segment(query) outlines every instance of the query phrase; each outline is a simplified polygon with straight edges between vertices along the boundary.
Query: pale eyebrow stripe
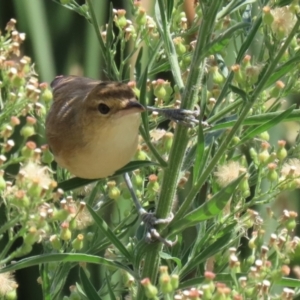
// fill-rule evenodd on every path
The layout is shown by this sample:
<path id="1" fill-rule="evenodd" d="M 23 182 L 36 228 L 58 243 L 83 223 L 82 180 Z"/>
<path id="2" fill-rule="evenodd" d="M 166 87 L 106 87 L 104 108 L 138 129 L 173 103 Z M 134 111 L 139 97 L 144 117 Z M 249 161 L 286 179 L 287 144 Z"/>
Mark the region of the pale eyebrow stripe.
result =
<path id="1" fill-rule="evenodd" d="M 71 111 L 71 107 L 73 102 L 76 101 L 77 98 L 75 97 L 67 101 L 66 102 L 60 109 L 57 115 L 58 118 L 64 118 L 68 116 L 68 115 Z"/>

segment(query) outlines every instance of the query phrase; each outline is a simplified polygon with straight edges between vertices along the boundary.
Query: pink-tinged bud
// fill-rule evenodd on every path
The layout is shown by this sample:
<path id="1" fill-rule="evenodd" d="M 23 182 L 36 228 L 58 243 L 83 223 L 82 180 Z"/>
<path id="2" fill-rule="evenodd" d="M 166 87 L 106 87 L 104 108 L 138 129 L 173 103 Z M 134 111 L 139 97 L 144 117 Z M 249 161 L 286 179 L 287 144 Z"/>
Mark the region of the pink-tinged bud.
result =
<path id="1" fill-rule="evenodd" d="M 286 143 L 287 142 L 283 140 L 279 140 L 278 143 L 278 149 L 276 153 L 277 154 L 277 158 L 282 162 L 287 156 L 287 151 L 285 147 Z"/>
<path id="2" fill-rule="evenodd" d="M 268 151 L 269 146 L 270 147 L 269 143 L 265 142 L 262 142 L 261 146 L 261 150 L 258 155 L 258 159 L 260 163 L 264 163 L 267 162 L 270 156 L 270 155 Z"/>
<path id="3" fill-rule="evenodd" d="M 284 90 L 285 86 L 285 84 L 281 81 L 277 81 L 275 84 L 275 85 L 271 91 L 270 92 L 270 96 L 274 98 L 275 98 L 279 97 L 283 90 Z"/>
<path id="4" fill-rule="evenodd" d="M 34 153 L 34 151 L 36 148 L 36 144 L 34 142 L 30 141 L 25 144 L 25 145 L 21 150 L 22 157 L 23 155 L 25 158 L 29 158 L 33 157 Z"/>
<path id="5" fill-rule="evenodd" d="M 277 166 L 277 164 L 273 163 L 269 163 L 267 167 L 268 167 L 268 170 L 267 177 L 270 182 L 277 182 L 278 180 L 278 174 L 276 170 Z"/>
<path id="6" fill-rule="evenodd" d="M 67 222 L 63 222 L 61 225 L 61 227 L 60 238 L 65 241 L 69 241 L 71 239 L 72 235 L 72 233 L 69 228 L 69 223 Z"/>
<path id="7" fill-rule="evenodd" d="M 245 79 L 243 74 L 240 68 L 240 65 L 236 64 L 231 67 L 231 69 L 234 74 L 234 78 L 236 82 L 241 84 L 245 83 Z"/>
<path id="8" fill-rule="evenodd" d="M 139 7 L 137 15 L 135 21 L 138 26 L 142 26 L 146 25 L 147 21 L 147 18 L 145 9 L 141 7 Z"/>
<path id="9" fill-rule="evenodd" d="M 152 299 L 156 297 L 158 293 L 158 292 L 157 288 L 153 285 L 152 286 L 151 282 L 149 278 L 145 278 L 141 280 L 141 284 L 144 288 L 145 290 L 145 294 L 147 298 Z"/>
<path id="10" fill-rule="evenodd" d="M 263 20 L 264 24 L 265 24 L 269 26 L 273 23 L 274 19 L 274 18 L 271 12 L 271 8 L 268 6 L 264 6 L 262 10 L 263 10 Z"/>
<path id="11" fill-rule="evenodd" d="M 14 116 L 12 116 L 10 120 L 10 124 L 13 128 L 14 127 L 20 124 L 20 119 L 18 117 Z"/>

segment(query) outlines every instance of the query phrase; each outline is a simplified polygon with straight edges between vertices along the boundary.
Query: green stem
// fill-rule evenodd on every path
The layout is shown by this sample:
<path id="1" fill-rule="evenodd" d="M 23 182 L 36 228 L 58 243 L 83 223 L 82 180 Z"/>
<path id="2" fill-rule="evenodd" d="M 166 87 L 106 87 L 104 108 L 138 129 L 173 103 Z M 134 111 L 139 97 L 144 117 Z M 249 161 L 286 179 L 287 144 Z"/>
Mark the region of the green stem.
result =
<path id="1" fill-rule="evenodd" d="M 203 50 L 210 35 L 217 12 L 220 4 L 210 6 L 201 24 L 193 57 L 189 74 L 185 89 L 184 87 L 181 76 L 175 49 L 167 24 L 165 13 L 166 9 L 163 0 L 158 0 L 159 10 L 163 25 L 163 32 L 161 34 L 165 42 L 166 51 L 172 70 L 175 81 L 181 91 L 184 89 L 182 97 L 182 108 L 188 109 L 192 108 L 198 95 L 201 78 L 201 68 L 203 64 Z M 165 218 L 169 216 L 177 188 L 177 183 L 179 178 L 184 157 L 189 139 L 187 132 L 188 128 L 179 125 L 175 132 L 173 145 L 170 153 L 168 166 L 164 171 L 164 175 L 160 195 L 157 206 L 156 215 L 157 218 Z M 162 243 L 157 243 L 146 255 L 144 260 L 145 264 L 142 273 L 142 278 L 149 277 L 151 282 L 155 283 L 158 271 L 159 261 L 159 252 L 162 248 Z M 143 299 L 143 291 L 140 286 L 137 295 L 137 299 Z"/>
<path id="2" fill-rule="evenodd" d="M 235 101 L 234 102 L 227 105 L 221 110 L 215 114 L 211 117 L 206 120 L 209 123 L 207 124 L 211 124 L 215 122 L 223 117 L 228 113 L 233 111 L 235 109 L 240 106 L 243 101 L 244 100 L 240 98 Z"/>

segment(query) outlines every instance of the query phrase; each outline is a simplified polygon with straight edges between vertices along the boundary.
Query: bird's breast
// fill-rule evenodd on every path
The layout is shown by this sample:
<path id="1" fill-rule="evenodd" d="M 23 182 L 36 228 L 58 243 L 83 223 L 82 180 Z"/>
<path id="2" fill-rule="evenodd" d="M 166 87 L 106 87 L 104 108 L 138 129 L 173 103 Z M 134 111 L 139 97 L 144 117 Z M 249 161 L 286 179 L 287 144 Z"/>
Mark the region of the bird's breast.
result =
<path id="1" fill-rule="evenodd" d="M 89 134 L 85 139 L 85 144 L 71 153 L 66 153 L 60 152 L 56 158 L 58 164 L 68 169 L 73 174 L 79 177 L 88 179 L 103 178 L 114 174 L 117 170 L 121 168 L 129 162 L 133 156 L 137 148 L 138 140 L 138 133 L 140 121 L 140 113 L 135 113 L 123 117 L 120 119 L 111 120 L 107 126 L 101 128 L 96 126 L 91 130 Z"/>

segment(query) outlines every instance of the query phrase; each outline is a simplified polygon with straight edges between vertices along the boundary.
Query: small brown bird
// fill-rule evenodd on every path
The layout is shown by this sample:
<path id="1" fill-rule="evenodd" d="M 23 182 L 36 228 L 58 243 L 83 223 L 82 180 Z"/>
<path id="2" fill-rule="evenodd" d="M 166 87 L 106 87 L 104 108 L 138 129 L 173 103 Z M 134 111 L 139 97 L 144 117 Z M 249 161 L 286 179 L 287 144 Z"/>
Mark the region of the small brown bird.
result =
<path id="1" fill-rule="evenodd" d="M 46 137 L 58 164 L 65 168 L 78 177 L 90 179 L 103 178 L 111 175 L 129 162 L 137 149 L 140 120 L 140 115 L 145 109 L 137 100 L 133 91 L 127 84 L 94 80 L 85 77 L 67 76 L 57 76 L 51 84 L 53 91 L 53 103 L 46 120 Z"/>

